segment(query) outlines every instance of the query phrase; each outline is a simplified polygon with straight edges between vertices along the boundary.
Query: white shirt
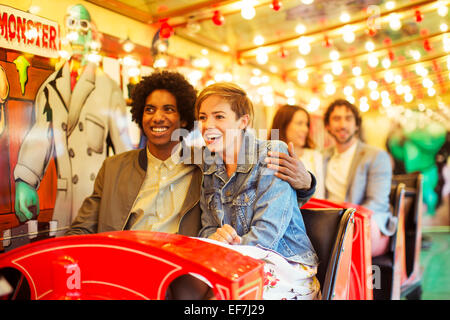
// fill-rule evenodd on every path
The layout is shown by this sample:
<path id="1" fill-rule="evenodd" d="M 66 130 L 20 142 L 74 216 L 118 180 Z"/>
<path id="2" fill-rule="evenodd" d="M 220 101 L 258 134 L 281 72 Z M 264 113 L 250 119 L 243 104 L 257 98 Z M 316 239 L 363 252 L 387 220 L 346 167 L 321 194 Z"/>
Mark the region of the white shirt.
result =
<path id="1" fill-rule="evenodd" d="M 314 174 L 316 181 L 316 190 L 312 197 L 324 199 L 325 195 L 325 185 L 324 178 L 325 180 L 323 169 L 323 157 L 321 153 L 317 150 L 307 148 L 303 148 L 303 154 L 299 158 L 302 162 L 307 170 Z"/>
<path id="2" fill-rule="evenodd" d="M 195 166 L 183 164 L 180 158 L 181 143 L 171 155 L 167 160 L 162 161 L 154 157 L 147 149 L 148 165 L 146 176 L 131 211 L 136 212 L 141 209 L 144 214 L 131 228 L 133 230 L 143 230 L 173 233 L 178 232 L 179 222 L 181 218 L 179 214 L 189 188 Z"/>
<path id="3" fill-rule="evenodd" d="M 346 197 L 347 189 L 347 180 L 350 168 L 356 149 L 357 144 L 355 140 L 355 142 L 350 148 L 340 154 L 335 147 L 334 153 L 328 162 L 326 172 L 325 185 L 327 192 L 327 199 L 331 201 L 345 201 Z"/>

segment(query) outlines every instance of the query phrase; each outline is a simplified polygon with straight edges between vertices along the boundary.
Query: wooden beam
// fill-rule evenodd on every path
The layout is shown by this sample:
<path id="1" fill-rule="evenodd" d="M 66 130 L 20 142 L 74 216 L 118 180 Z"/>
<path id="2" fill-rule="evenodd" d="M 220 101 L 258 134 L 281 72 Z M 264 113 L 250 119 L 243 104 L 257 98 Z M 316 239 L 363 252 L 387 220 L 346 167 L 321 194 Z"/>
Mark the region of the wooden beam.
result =
<path id="1" fill-rule="evenodd" d="M 117 0 L 86 0 L 86 1 L 117 13 L 119 14 L 133 19 L 145 23 L 152 23 L 153 18 L 151 14 L 147 12 L 128 5 L 121 2 Z"/>

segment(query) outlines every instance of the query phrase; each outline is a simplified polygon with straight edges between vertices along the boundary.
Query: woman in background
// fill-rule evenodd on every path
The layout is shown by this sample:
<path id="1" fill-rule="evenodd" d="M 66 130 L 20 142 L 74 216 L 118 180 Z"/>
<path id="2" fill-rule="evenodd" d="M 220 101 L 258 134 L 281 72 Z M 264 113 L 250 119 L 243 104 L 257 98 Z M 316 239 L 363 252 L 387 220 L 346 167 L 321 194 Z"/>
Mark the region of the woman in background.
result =
<path id="1" fill-rule="evenodd" d="M 215 83 L 202 90 L 197 99 L 195 109 L 201 132 L 206 144 L 203 167 L 203 181 L 200 200 L 202 227 L 198 237 L 208 238 L 254 258 L 266 261 L 263 299 L 314 299 L 320 297 L 320 285 L 316 277 L 318 258 L 307 235 L 304 223 L 299 207 L 308 200 L 297 199 L 297 192 L 286 182 L 276 177 L 265 161 L 269 151 L 276 150 L 287 154 L 288 150 L 285 142 L 258 140 L 247 127 L 252 120 L 253 106 L 246 93 L 237 85 L 230 83 Z"/>
<path id="2" fill-rule="evenodd" d="M 325 194 L 323 160 L 322 154 L 317 150 L 315 149 L 315 145 L 310 135 L 310 115 L 304 108 L 296 105 L 282 105 L 277 111 L 274 117 L 271 130 L 268 138 L 269 140 L 276 139 L 283 141 L 287 144 L 292 143 L 296 154 L 303 163 L 306 169 L 315 175 L 317 183 L 316 187 L 316 191 L 313 196 L 317 198 L 324 198 Z M 278 130 L 278 138 L 276 134 L 274 130 Z"/>

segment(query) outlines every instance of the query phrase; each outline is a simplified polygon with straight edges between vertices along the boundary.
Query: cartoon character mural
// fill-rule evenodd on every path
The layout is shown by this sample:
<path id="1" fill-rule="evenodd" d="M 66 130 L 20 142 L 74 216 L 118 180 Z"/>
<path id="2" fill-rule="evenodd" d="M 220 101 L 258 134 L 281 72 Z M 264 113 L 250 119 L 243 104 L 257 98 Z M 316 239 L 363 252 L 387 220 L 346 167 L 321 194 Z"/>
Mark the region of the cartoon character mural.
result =
<path id="1" fill-rule="evenodd" d="M 91 192 L 96 175 L 103 161 L 109 154 L 110 146 L 116 154 L 131 149 L 132 145 L 127 131 L 126 104 L 119 86 L 100 69 L 95 63 L 89 62 L 86 58 L 94 38 L 93 26 L 90 14 L 83 5 L 78 4 L 69 8 L 66 23 L 68 37 L 72 52 L 70 59 L 58 70 L 49 76 L 43 83 L 37 92 L 35 100 L 35 122 L 25 137 L 20 147 L 17 164 L 14 169 L 14 175 L 16 191 L 15 196 L 15 212 L 21 223 L 34 218 L 39 214 L 39 198 L 37 192 L 51 158 L 55 159 L 57 173 L 56 198 L 52 220 L 59 222 L 57 235 L 61 235 L 75 217 L 82 202 Z M 37 209 L 34 213 L 29 209 L 33 206 Z"/>

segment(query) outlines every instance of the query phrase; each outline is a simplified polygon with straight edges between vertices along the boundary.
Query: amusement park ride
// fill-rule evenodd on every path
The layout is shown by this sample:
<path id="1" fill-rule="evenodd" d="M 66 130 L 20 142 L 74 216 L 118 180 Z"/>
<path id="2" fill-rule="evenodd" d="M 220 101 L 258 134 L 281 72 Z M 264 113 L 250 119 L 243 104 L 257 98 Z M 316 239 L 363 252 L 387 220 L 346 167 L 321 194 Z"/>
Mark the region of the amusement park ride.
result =
<path id="1" fill-rule="evenodd" d="M 60 299 L 165 299 L 167 288 L 177 278 L 186 274 L 197 275 L 212 287 L 216 299 L 230 300 L 262 299 L 264 281 L 263 262 L 244 255 L 233 250 L 194 238 L 171 234 L 139 231 L 118 231 L 90 235 L 58 237 L 36 241 L 0 254 L 0 299 L 13 299 L 51 300 Z M 398 228 L 391 240 L 391 249 L 386 255 L 372 259 L 370 239 L 370 211 L 363 207 L 348 203 L 338 203 L 312 198 L 301 209 L 307 232 L 320 260 L 317 276 L 321 285 L 322 299 L 332 300 L 343 299 L 360 300 L 414 298 L 420 298 L 420 266 L 418 262 L 420 251 L 421 203 L 421 189 L 422 181 L 420 175 L 395 176 L 391 193 L 391 204 L 394 215 L 398 217 Z M 146 281 L 141 277 L 142 273 L 150 274 Z"/>

